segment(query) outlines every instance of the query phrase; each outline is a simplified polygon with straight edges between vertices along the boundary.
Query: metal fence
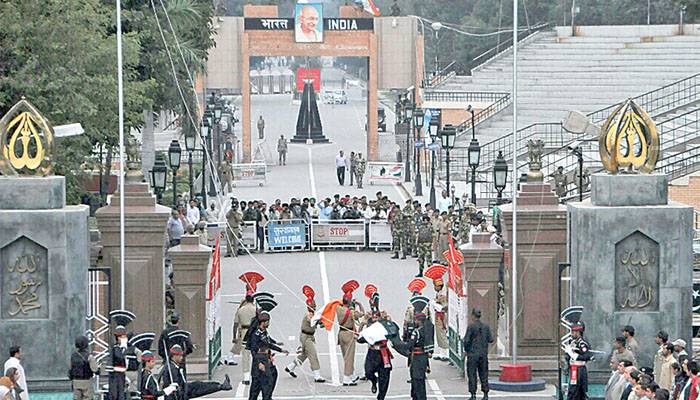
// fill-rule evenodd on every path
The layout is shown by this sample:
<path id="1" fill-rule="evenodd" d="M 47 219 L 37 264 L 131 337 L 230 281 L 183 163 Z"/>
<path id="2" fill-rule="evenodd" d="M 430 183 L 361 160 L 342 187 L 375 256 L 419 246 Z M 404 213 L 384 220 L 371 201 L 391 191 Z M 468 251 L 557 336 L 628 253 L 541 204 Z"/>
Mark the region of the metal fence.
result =
<path id="1" fill-rule="evenodd" d="M 367 232 L 365 228 L 366 225 L 364 220 L 342 220 L 320 221 L 314 220 L 311 225 L 311 248 L 316 250 L 326 248 L 355 248 L 360 249 L 367 247 Z"/>
<path id="2" fill-rule="evenodd" d="M 264 231 L 266 243 L 265 249 L 269 252 L 295 252 L 308 250 L 309 236 L 309 226 L 305 220 L 299 219 L 291 219 L 289 220 L 272 220 L 266 223 Z"/>
<path id="3" fill-rule="evenodd" d="M 368 247 L 376 250 L 383 249 L 391 249 L 393 241 L 392 238 L 391 227 L 387 220 L 370 220 L 367 227 L 368 231 Z"/>

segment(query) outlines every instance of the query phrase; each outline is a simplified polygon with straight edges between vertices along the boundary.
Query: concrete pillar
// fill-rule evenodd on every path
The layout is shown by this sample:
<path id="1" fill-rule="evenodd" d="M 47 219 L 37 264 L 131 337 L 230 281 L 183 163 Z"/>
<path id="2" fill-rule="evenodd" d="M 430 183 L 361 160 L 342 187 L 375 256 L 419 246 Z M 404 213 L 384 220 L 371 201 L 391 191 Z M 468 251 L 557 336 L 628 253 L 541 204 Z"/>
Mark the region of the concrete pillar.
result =
<path id="1" fill-rule="evenodd" d="M 192 342 L 198 346 L 187 359 L 188 369 L 188 375 L 193 378 L 206 377 L 208 363 L 206 351 L 207 343 L 206 323 L 207 319 L 206 302 L 209 275 L 208 269 L 213 249 L 199 244 L 199 237 L 195 235 L 186 235 L 182 237 L 181 244 L 168 250 L 173 268 L 173 283 L 175 294 L 175 308 L 180 316 L 179 328 L 190 331 Z"/>
<path id="2" fill-rule="evenodd" d="M 559 280 L 558 263 L 566 262 L 567 216 L 566 208 L 559 204 L 559 200 L 548 183 L 523 183 L 517 195 L 518 214 L 517 231 L 518 254 L 510 256 L 517 257 L 518 267 L 518 302 L 517 337 L 518 355 L 527 356 L 556 356 L 559 340 L 559 328 L 558 290 Z M 501 206 L 505 220 L 504 239 L 509 242 L 513 239 L 511 230 L 513 213 L 512 203 Z M 506 280 L 506 304 L 511 305 L 511 278 Z M 510 271 L 510 265 L 505 268 Z"/>
<path id="3" fill-rule="evenodd" d="M 468 305 L 467 318 L 473 308 L 479 308 L 482 312 L 482 321 L 488 324 L 491 328 L 494 338 L 498 337 L 498 294 L 499 270 L 503 254 L 503 248 L 490 240 L 491 233 L 477 233 L 473 235 L 470 243 L 460 246 L 464 259 L 462 266 L 463 281 L 465 285 Z M 495 354 L 496 348 L 495 343 L 490 346 L 490 353 Z"/>
<path id="4" fill-rule="evenodd" d="M 164 288 L 164 248 L 166 241 L 166 226 L 170 213 L 170 208 L 156 204 L 156 197 L 149 192 L 147 183 L 126 183 L 124 196 L 125 208 L 125 308 L 136 315 L 136 320 L 129 327 L 135 332 L 153 332 L 157 334 L 163 329 L 165 309 Z M 104 265 L 111 268 L 111 277 L 110 290 L 112 309 L 120 308 L 120 290 L 122 282 L 120 280 L 120 220 L 119 193 L 115 193 L 111 198 L 110 204 L 97 210 L 96 216 L 102 240 Z"/>

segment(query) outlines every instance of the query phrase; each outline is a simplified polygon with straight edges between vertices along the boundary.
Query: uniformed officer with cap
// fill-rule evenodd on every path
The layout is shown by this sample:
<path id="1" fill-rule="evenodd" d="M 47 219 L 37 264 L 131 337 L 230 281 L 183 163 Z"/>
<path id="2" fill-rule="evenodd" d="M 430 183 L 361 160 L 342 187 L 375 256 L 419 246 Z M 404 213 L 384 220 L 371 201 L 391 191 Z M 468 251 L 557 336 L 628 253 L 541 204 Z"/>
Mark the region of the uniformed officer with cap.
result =
<path id="1" fill-rule="evenodd" d="M 143 400 L 155 400 L 159 397 L 164 396 L 169 396 L 178 389 L 178 383 L 173 383 L 161 390 L 157 377 L 154 376 L 153 371 L 155 364 L 155 356 L 149 349 L 141 353 L 142 367 L 139 378 L 139 391 Z"/>
<path id="2" fill-rule="evenodd" d="M 589 350 L 590 347 L 587 341 L 582 337 L 585 329 L 583 322 L 579 321 L 573 323 L 571 327 L 571 341 L 563 346 L 569 366 L 569 383 L 567 399 L 572 400 L 583 400 L 587 399 L 588 380 L 586 362 L 592 359 L 593 355 Z"/>
<path id="3" fill-rule="evenodd" d="M 463 341 L 463 348 L 465 352 L 467 360 L 467 367 L 468 385 L 471 400 L 476 399 L 476 394 L 477 386 L 476 382 L 478 373 L 481 384 L 481 389 L 484 394 L 483 399 L 488 399 L 489 386 L 488 383 L 488 347 L 494 340 L 489 326 L 481 322 L 481 309 L 474 308 L 470 315 L 471 322 L 468 326 Z"/>
<path id="4" fill-rule="evenodd" d="M 112 370 L 109 375 L 109 400 L 126 400 L 126 379 L 127 361 L 126 356 L 128 339 L 127 336 L 127 331 L 125 327 L 120 325 L 114 329 L 115 343 L 111 350 L 111 356 Z"/>
<path id="5" fill-rule="evenodd" d="M 279 352 L 288 355 L 287 351 L 278 346 L 276 341 L 269 337 L 267 330 L 270 322 L 270 314 L 266 311 L 261 311 L 256 318 L 257 320 L 257 327 L 248 339 L 247 346 L 251 353 L 253 361 L 252 372 L 252 381 L 249 396 L 249 400 L 256 400 L 261 392 L 263 400 L 271 400 L 274 389 L 276 385 L 277 375 L 277 370 L 273 363 L 272 351 Z"/>
<path id="6" fill-rule="evenodd" d="M 341 352 L 344 362 L 343 386 L 356 386 L 359 379 L 354 373 L 354 364 L 355 360 L 357 323 L 364 313 L 362 306 L 353 299 L 353 291 L 357 289 L 359 285 L 354 279 L 345 283 L 342 287 L 344 293 L 341 304 L 336 307 L 336 315 L 339 325 L 338 342 L 341 348 Z"/>
<path id="7" fill-rule="evenodd" d="M 186 340 L 169 338 L 171 333 L 180 329 L 178 325 L 179 321 L 179 314 L 173 310 L 169 318 L 169 322 L 161 333 L 159 338 L 158 347 L 158 355 L 165 361 L 167 360 L 166 353 L 166 349 L 170 349 L 174 345 L 178 343 L 184 352 L 184 355 L 182 364 L 186 372 L 186 361 L 185 357 L 193 352 L 194 348 L 190 338 L 184 339 Z"/>
<path id="8" fill-rule="evenodd" d="M 306 297 L 306 311 L 302 319 L 300 337 L 300 345 L 297 351 L 297 357 L 290 364 L 285 367 L 285 371 L 296 379 L 295 369 L 303 364 L 307 358 L 310 364 L 311 369 L 314 375 L 314 382 L 321 383 L 326 382 L 320 373 L 320 365 L 315 340 L 315 334 L 317 326 L 322 325 L 321 319 L 312 323 L 313 318 L 316 311 L 316 304 L 314 299 L 315 293 L 310 286 L 306 285 L 301 289 Z"/>
<path id="9" fill-rule="evenodd" d="M 423 296 L 417 296 L 412 299 L 414 310 L 415 328 L 411 331 L 411 336 L 408 341 L 402 341 L 397 337 L 392 337 L 392 343 L 397 352 L 409 358 L 409 367 L 411 382 L 411 400 L 427 400 L 425 383 L 426 375 L 430 371 L 429 362 L 429 353 L 426 349 L 426 339 L 429 333 L 426 330 L 427 316 L 425 313 L 427 301 L 415 301 Z"/>
<path id="10" fill-rule="evenodd" d="M 186 400 L 201 397 L 221 391 L 227 391 L 232 389 L 229 376 L 226 374 L 223 382 L 221 383 L 210 381 L 198 381 L 188 382 L 183 366 L 184 349 L 178 344 L 174 344 L 169 351 L 169 360 L 163 368 L 161 372 L 161 377 L 162 387 L 169 387 L 176 383 L 176 390 L 164 398 L 167 400 Z"/>

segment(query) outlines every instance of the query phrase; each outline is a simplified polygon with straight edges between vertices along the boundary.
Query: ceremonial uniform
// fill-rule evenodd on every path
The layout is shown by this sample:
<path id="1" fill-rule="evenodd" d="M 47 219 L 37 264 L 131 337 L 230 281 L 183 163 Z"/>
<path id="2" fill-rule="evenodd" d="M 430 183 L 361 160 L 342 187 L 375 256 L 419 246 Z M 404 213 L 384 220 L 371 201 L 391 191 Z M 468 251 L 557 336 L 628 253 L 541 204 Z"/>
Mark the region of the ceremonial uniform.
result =
<path id="1" fill-rule="evenodd" d="M 439 353 L 435 357 L 447 359 L 449 346 L 448 335 L 448 307 L 447 290 L 444 284 L 441 289 L 436 292 L 434 302 L 435 314 L 434 321 L 436 345 L 439 349 Z"/>
<path id="2" fill-rule="evenodd" d="M 592 359 L 592 354 L 589 350 L 590 346 L 582 336 L 573 340 L 565 347 L 566 357 L 569 364 L 569 384 L 568 388 L 567 399 L 572 400 L 583 400 L 587 399 L 588 380 L 586 362 Z M 583 325 L 574 325 L 571 330 L 577 330 L 583 332 Z"/>
<path id="3" fill-rule="evenodd" d="M 226 160 L 219 165 L 218 171 L 220 178 L 221 185 L 221 189 L 224 193 L 232 190 L 232 173 L 233 173 L 231 164 Z"/>
<path id="4" fill-rule="evenodd" d="M 208 381 L 200 381 L 188 382 L 183 365 L 175 361 L 174 356 L 183 356 L 183 351 L 181 346 L 176 344 L 170 350 L 171 357 L 161 371 L 161 387 L 166 388 L 162 391 L 166 394 L 165 400 L 187 400 L 193 398 L 198 398 L 224 390 L 230 390 L 232 389 L 228 375 L 225 375 L 225 379 L 223 383 Z"/>
<path id="5" fill-rule="evenodd" d="M 242 351 L 242 349 L 247 348 L 245 340 L 245 336 L 250 326 L 253 319 L 256 315 L 256 306 L 251 302 L 243 302 L 237 310 L 234 319 L 233 345 L 231 352 L 235 355 L 241 355 L 241 362 L 243 373 L 243 382 L 250 382 L 251 364 L 251 353 L 247 351 Z"/>
<path id="6" fill-rule="evenodd" d="M 171 323 L 167 324 L 166 328 L 161 332 L 158 343 L 158 355 L 165 361 L 167 360 L 166 351 L 176 345 L 180 345 L 184 352 L 182 365 L 185 375 L 186 373 L 186 356 L 192 353 L 194 349 L 191 339 L 188 335 L 186 339 L 179 338 L 173 339 L 169 337 L 172 332 L 181 329 L 175 324 L 179 321 L 179 317 L 175 312 L 171 316 Z"/>
<path id="7" fill-rule="evenodd" d="M 157 379 L 151 372 L 150 370 L 144 369 L 140 372 L 139 382 L 140 380 L 140 386 L 139 391 L 141 394 L 141 399 L 146 400 L 155 400 L 159 397 L 167 395 L 166 393 L 161 389 Z"/>
<path id="8" fill-rule="evenodd" d="M 441 260 L 445 260 L 443 253 L 449 248 L 449 237 L 451 230 L 449 219 L 445 216 L 441 216 L 439 222 L 439 227 L 438 248 L 436 256 L 436 259 Z"/>
<path id="9" fill-rule="evenodd" d="M 352 383 L 354 374 L 354 363 L 356 348 L 356 341 L 355 337 L 356 331 L 356 321 L 361 317 L 361 313 L 354 310 L 350 305 L 339 305 L 336 309 L 336 315 L 339 325 L 338 342 L 340 346 L 344 362 L 344 385 Z"/>
<path id="10" fill-rule="evenodd" d="M 227 245 L 227 252 L 229 256 L 237 256 L 240 245 L 239 239 L 241 238 L 241 226 L 243 222 L 243 216 L 236 206 L 232 205 L 231 209 L 227 212 L 226 217 L 228 225 L 226 230 L 228 247 Z"/>
<path id="11" fill-rule="evenodd" d="M 432 254 L 433 232 L 431 224 L 430 224 L 429 220 L 424 222 L 418 227 L 417 242 L 417 250 L 419 270 L 418 276 L 422 276 L 425 264 L 432 262 Z"/>
<path id="12" fill-rule="evenodd" d="M 118 342 L 118 343 L 113 346 L 110 353 L 112 366 L 113 370 L 109 373 L 109 400 L 127 400 L 126 389 L 126 375 L 125 373 L 127 369 L 126 347 Z"/>
<path id="13" fill-rule="evenodd" d="M 162 386 L 166 387 L 172 384 L 177 384 L 177 389 L 169 395 L 165 396 L 165 400 L 188 400 L 188 386 L 184 370 L 178 364 L 171 360 L 169 360 L 163 367 L 161 374 Z"/>
<path id="14" fill-rule="evenodd" d="M 400 341 L 398 338 L 392 339 L 392 343 L 397 352 L 409 358 L 409 369 L 411 381 L 411 400 L 423 400 L 427 399 L 425 384 L 426 375 L 429 371 L 428 351 L 425 350 L 427 333 L 425 324 L 412 330 L 410 338 L 406 341 Z"/>
<path id="15" fill-rule="evenodd" d="M 295 378 L 297 376 L 294 372 L 297 366 L 300 366 L 308 359 L 316 382 L 323 382 L 326 380 L 320 377 L 320 365 L 315 340 L 316 324 L 311 324 L 311 317 L 314 315 L 310 313 L 306 313 L 302 319 L 300 337 L 300 345 L 297 351 L 297 356 L 295 360 L 286 367 L 286 371 Z"/>
<path id="16" fill-rule="evenodd" d="M 251 353 L 253 361 L 252 376 L 252 381 L 248 399 L 251 400 L 256 400 L 261 392 L 263 400 L 271 400 L 276 383 L 278 372 L 273 362 L 272 351 L 282 352 L 283 350 L 278 346 L 274 340 L 270 338 L 266 330 L 258 328 L 253 332 L 248 341 L 247 346 Z"/>
<path id="17" fill-rule="evenodd" d="M 368 345 L 368 349 L 365 360 L 365 376 L 372 384 L 374 389 L 378 389 L 377 400 L 383 400 L 386 396 L 389 385 L 392 366 L 391 360 L 393 357 L 387 345 L 387 341 L 383 340 L 372 345 Z"/>

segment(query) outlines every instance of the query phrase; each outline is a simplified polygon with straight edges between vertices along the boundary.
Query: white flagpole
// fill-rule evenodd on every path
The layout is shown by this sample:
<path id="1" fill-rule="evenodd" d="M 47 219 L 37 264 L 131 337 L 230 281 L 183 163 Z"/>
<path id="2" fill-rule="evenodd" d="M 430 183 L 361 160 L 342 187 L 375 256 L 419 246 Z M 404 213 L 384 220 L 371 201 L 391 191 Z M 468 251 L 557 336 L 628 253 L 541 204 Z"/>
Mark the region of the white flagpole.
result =
<path id="1" fill-rule="evenodd" d="M 513 214 L 512 223 L 512 241 L 511 252 L 512 274 L 512 333 L 511 337 L 512 351 L 512 363 L 516 365 L 517 359 L 517 316 L 518 312 L 517 285 L 517 184 L 519 176 L 518 173 L 517 160 L 518 140 L 517 123 L 518 119 L 517 108 L 518 89 L 517 84 L 517 55 L 518 33 L 518 1 L 514 0 L 513 7 L 513 86 L 512 90 L 513 94 L 512 98 L 513 110 L 512 169 L 513 172 L 511 189 Z"/>
<path id="2" fill-rule="evenodd" d="M 120 229 L 120 308 L 125 309 L 125 232 L 124 199 L 124 180 L 125 176 L 124 163 L 125 152 L 124 149 L 124 121 L 123 98 L 123 74 L 122 45 L 121 6 L 121 0 L 116 0 L 116 5 L 117 17 L 116 21 L 117 35 L 117 59 L 118 69 L 117 73 L 118 79 L 118 109 L 119 131 L 119 207 Z"/>

